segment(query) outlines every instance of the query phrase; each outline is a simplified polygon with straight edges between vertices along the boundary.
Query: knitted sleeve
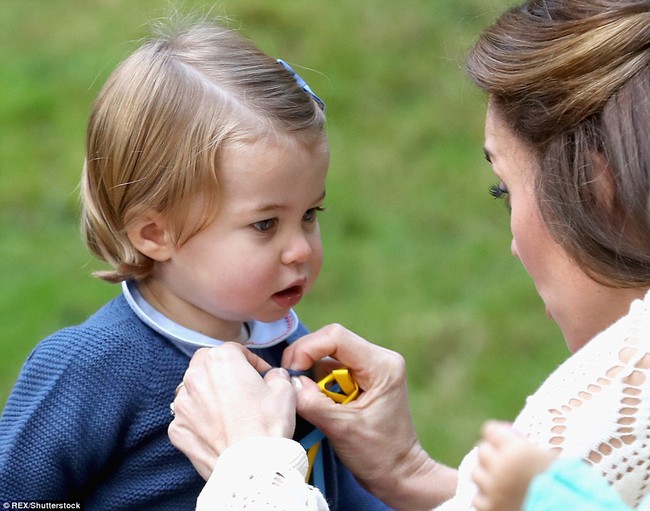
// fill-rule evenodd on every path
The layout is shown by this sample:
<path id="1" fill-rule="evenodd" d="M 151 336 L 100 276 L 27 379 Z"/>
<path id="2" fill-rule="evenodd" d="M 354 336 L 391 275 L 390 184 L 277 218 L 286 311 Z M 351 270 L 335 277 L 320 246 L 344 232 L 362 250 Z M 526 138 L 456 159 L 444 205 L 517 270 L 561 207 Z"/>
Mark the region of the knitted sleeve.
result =
<path id="1" fill-rule="evenodd" d="M 240 510 L 253 509 L 257 511 L 269 510 L 288 511 L 325 511 L 329 509 L 320 491 L 304 483 L 308 465 L 305 450 L 296 442 L 283 438 L 254 437 L 238 442 L 224 451 L 217 461 L 212 475 L 208 481 L 197 502 L 197 511 L 224 510 Z"/>
<path id="2" fill-rule="evenodd" d="M 56 333 L 37 346 L 24 365 L 0 419 L 0 500 L 64 500 L 74 498 L 102 477 L 100 471 L 110 466 L 118 440 L 124 441 L 126 426 L 137 412 L 138 404 L 134 397 L 146 399 L 146 392 L 131 375 L 135 372 L 125 360 L 133 359 L 123 345 L 101 342 L 102 330 L 71 328 Z"/>

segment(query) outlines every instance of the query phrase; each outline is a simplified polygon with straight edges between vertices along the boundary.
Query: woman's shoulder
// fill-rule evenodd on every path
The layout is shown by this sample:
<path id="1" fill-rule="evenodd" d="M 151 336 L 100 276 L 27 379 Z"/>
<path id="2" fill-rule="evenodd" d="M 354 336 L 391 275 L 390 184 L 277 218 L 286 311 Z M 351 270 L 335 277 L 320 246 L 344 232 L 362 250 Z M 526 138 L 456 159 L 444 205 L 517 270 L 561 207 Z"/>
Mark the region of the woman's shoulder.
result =
<path id="1" fill-rule="evenodd" d="M 650 290 L 648 290 L 643 299 L 636 300 L 631 304 L 630 311 L 628 314 L 630 322 L 630 328 L 631 332 L 637 339 L 641 343 L 648 349 L 650 350 Z"/>
<path id="2" fill-rule="evenodd" d="M 599 439 L 606 437 L 620 417 L 621 402 L 625 402 L 626 395 L 633 386 L 635 402 L 644 403 L 650 399 L 650 299 L 647 295 L 644 300 L 637 300 L 632 303 L 628 313 L 595 337 L 552 372 L 533 395 L 529 396 L 523 409 L 516 420 L 517 427 L 527 432 L 531 431 L 539 442 L 545 443 L 557 434 L 553 428 L 562 417 L 566 436 L 573 434 L 584 437 L 584 428 L 588 426 L 591 432 L 600 431 Z M 581 426 L 571 429 L 570 424 Z M 577 445 L 583 442 L 576 439 Z"/>

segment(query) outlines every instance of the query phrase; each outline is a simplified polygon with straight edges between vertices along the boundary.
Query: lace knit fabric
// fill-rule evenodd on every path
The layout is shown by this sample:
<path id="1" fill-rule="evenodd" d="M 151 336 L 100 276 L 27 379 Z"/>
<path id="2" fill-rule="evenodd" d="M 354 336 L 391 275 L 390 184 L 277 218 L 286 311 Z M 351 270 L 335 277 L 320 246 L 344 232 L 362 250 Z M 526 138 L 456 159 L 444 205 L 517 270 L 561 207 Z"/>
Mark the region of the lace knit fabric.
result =
<path id="1" fill-rule="evenodd" d="M 264 510 L 275 509 L 279 511 L 325 511 L 329 509 L 325 500 L 317 489 L 304 483 L 308 468 L 308 463 L 305 451 L 298 443 L 284 438 L 268 438 L 256 437 L 244 440 L 226 449 L 219 458 L 213 473 L 197 501 L 197 511 L 222 510 Z"/>
<path id="2" fill-rule="evenodd" d="M 650 467 L 650 291 L 644 299 L 634 301 L 628 314 L 593 339 L 556 369 L 535 393 L 527 399 L 526 405 L 513 425 L 541 447 L 560 450 L 562 457 L 580 457 L 594 466 L 617 491 L 629 506 L 636 507 L 649 491 Z M 446 511 L 470 509 L 475 489 L 471 482 L 471 474 L 476 462 L 476 453 L 474 449 L 462 462 L 459 473 L 459 482 L 456 496 L 439 509 Z"/>

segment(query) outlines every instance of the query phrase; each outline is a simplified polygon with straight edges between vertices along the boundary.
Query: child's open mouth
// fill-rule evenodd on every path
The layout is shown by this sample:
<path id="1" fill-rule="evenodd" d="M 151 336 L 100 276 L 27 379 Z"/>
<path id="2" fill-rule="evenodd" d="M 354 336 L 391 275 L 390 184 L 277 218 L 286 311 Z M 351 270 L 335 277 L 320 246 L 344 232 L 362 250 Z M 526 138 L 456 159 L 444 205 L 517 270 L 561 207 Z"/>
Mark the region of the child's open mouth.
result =
<path id="1" fill-rule="evenodd" d="M 295 285 L 288 288 L 272 295 L 273 300 L 280 306 L 284 308 L 290 308 L 296 305 L 301 299 L 303 295 L 303 286 L 299 285 Z"/>

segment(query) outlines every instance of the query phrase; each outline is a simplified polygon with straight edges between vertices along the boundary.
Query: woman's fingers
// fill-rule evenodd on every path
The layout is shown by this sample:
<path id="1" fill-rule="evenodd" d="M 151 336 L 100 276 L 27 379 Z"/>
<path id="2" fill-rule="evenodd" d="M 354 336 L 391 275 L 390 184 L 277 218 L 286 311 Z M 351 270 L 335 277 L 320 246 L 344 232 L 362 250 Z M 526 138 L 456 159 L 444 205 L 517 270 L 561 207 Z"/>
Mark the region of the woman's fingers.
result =
<path id="1" fill-rule="evenodd" d="M 297 398 L 297 412 L 315 425 L 327 436 L 340 458 L 363 484 L 386 502 L 395 497 L 397 502 L 401 496 L 395 490 L 395 479 L 419 472 L 421 467 L 430 467 L 432 463 L 417 441 L 409 410 L 406 380 L 406 368 L 404 358 L 397 353 L 373 344 L 339 325 L 329 325 L 294 342 L 286 351 L 283 358 L 283 366 L 298 370 L 310 368 L 323 359 L 330 360 L 323 365 L 332 363 L 346 367 L 362 391 L 355 400 L 344 404 L 338 404 L 321 392 L 315 383 L 306 378 L 301 378 Z"/>
<path id="2" fill-rule="evenodd" d="M 203 477 L 209 476 L 218 456 L 228 447 L 238 441 L 251 436 L 292 436 L 295 426 L 296 396 L 287 371 L 282 369 L 271 369 L 270 365 L 242 346 L 234 343 L 226 343 L 219 347 L 198 350 L 192 359 L 184 376 L 183 383 L 174 400 L 175 417 L 170 425 L 168 433 L 173 444 L 187 455 Z M 262 378 L 260 372 L 267 373 Z"/>
<path id="3" fill-rule="evenodd" d="M 318 362 L 328 364 L 332 367 L 341 365 L 349 369 L 357 382 L 363 390 L 368 390 L 380 384 L 400 379 L 405 372 L 405 363 L 403 357 L 397 353 L 371 343 L 356 334 L 337 324 L 332 324 L 306 335 L 288 347 L 283 354 L 282 366 L 290 369 L 299 370 L 309 369 Z"/>
<path id="4" fill-rule="evenodd" d="M 352 332 L 337 324 L 331 324 L 304 336 L 287 348 L 283 355 L 282 366 L 290 369 L 301 370 L 309 369 L 319 360 L 330 357 L 341 362 L 347 367 L 353 370 L 361 369 L 364 365 L 364 358 L 368 350 L 376 347 Z"/>

